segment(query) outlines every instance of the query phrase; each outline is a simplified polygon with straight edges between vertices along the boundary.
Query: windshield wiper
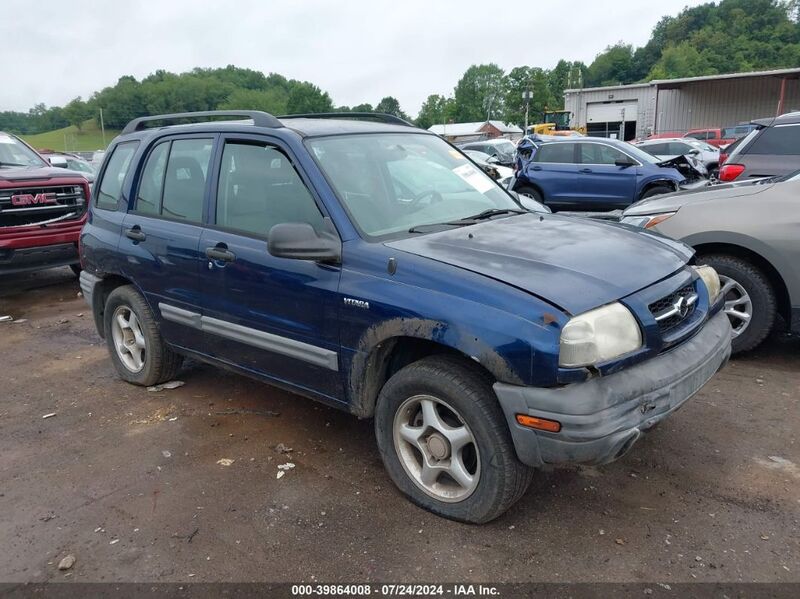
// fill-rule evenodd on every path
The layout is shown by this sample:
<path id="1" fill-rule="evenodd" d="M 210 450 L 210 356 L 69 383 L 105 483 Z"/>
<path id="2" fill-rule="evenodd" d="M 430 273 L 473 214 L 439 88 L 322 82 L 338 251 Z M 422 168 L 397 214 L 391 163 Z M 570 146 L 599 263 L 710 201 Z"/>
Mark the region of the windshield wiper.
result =
<path id="1" fill-rule="evenodd" d="M 450 222 L 432 223 L 417 225 L 408 229 L 408 233 L 424 233 L 431 232 L 431 230 L 435 230 L 441 227 L 462 227 L 470 224 L 470 222 L 465 222 L 457 221 L 455 222 Z"/>
<path id="2" fill-rule="evenodd" d="M 505 209 L 491 208 L 483 211 L 475 215 L 466 217 L 457 221 L 458 223 L 483 220 L 491 218 L 495 216 L 507 214 L 525 214 L 529 212 L 519 209 Z"/>
<path id="3" fill-rule="evenodd" d="M 5 166 L 10 166 L 14 167 L 23 166 L 31 166 L 25 164 L 6 162 L 0 161 L 0 167 Z"/>

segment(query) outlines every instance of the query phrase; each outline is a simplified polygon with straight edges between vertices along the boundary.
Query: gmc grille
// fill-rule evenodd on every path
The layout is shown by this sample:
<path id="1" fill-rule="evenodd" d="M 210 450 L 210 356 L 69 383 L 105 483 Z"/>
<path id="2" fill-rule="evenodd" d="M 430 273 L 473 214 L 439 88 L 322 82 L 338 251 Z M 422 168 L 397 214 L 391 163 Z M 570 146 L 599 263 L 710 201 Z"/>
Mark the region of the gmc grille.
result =
<path id="1" fill-rule="evenodd" d="M 87 202 L 83 186 L 79 185 L 66 185 L 68 186 L 0 189 L 0 227 L 7 227 L 31 225 L 39 225 L 77 219 L 81 217 L 86 208 Z"/>

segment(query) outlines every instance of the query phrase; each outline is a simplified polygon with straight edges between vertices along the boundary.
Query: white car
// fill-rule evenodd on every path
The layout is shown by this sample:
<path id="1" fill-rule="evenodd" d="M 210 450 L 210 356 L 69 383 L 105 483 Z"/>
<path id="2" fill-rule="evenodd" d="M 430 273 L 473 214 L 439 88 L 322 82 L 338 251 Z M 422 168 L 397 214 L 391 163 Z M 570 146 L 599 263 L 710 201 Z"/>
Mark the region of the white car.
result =
<path id="1" fill-rule="evenodd" d="M 661 160 L 668 160 L 681 155 L 694 159 L 704 165 L 709 173 L 719 168 L 720 150 L 702 141 L 683 138 L 663 138 L 661 139 L 646 140 L 635 144 L 641 149 Z"/>

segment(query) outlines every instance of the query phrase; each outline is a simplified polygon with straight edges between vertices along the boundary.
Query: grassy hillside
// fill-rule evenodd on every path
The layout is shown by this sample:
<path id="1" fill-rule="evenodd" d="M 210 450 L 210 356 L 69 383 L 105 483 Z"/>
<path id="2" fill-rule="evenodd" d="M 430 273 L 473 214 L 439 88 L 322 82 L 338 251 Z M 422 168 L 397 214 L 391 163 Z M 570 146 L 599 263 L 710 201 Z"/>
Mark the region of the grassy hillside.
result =
<path id="1" fill-rule="evenodd" d="M 92 151 L 104 148 L 120 132 L 106 129 L 105 134 L 106 144 L 103 144 L 103 137 L 99 128 L 93 119 L 85 121 L 80 131 L 74 125 L 65 128 L 34 135 L 19 136 L 36 149 L 50 149 L 58 151 Z"/>

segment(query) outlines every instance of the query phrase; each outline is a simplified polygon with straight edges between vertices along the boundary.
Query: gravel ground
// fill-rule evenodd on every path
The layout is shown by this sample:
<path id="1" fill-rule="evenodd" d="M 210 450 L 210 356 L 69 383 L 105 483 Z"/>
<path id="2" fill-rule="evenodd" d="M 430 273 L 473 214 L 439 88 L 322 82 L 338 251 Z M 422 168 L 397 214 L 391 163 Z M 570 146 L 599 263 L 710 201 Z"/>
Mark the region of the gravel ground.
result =
<path id="1" fill-rule="evenodd" d="M 758 352 L 733 361 L 680 411 L 641 441 L 624 459 L 605 467 L 579 467 L 539 472 L 526 496 L 504 518 L 480 527 L 447 522 L 415 507 L 398 494 L 380 465 L 370 423 L 257 382 L 204 365 L 191 364 L 179 375 L 185 386 L 153 393 L 117 379 L 75 279 L 66 268 L 0 281 L 0 315 L 11 314 L 17 321 L 0 325 L 0 581 L 456 581 L 460 582 L 595 581 L 800 581 L 800 339 L 776 333 Z M 71 570 L 58 571 L 58 563 L 70 553 L 77 559 Z M 297 465 L 278 480 L 278 465 L 289 462 Z M 275 450 L 278 443 L 292 449 L 287 455 Z"/>

